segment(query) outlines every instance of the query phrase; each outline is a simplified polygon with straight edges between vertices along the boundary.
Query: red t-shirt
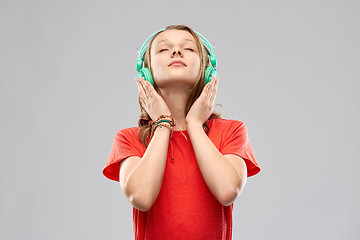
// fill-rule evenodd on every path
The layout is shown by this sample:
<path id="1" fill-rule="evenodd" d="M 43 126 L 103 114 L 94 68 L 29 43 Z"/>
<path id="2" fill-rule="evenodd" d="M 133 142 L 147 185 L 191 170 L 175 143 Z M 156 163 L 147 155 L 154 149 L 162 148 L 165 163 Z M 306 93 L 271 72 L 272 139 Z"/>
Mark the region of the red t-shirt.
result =
<path id="1" fill-rule="evenodd" d="M 213 195 L 207 186 L 198 166 L 194 151 L 187 130 L 183 131 L 188 140 L 178 131 L 174 131 L 171 139 L 173 150 L 169 144 L 166 165 L 161 189 L 157 198 L 149 211 L 144 212 L 133 207 L 133 223 L 135 240 L 185 240 L 232 240 L 232 220 L 233 204 L 224 207 Z M 208 136 L 221 154 L 235 154 L 243 158 L 246 164 L 248 177 L 252 176 L 261 171 L 253 153 L 245 124 L 239 120 L 221 119 L 212 119 L 207 122 L 209 129 Z M 142 157 L 146 150 L 138 136 L 139 127 L 121 129 L 115 136 L 112 149 L 102 173 L 108 178 L 115 181 L 119 181 L 119 162 L 131 156 Z M 172 151 L 174 160 L 171 159 Z"/>

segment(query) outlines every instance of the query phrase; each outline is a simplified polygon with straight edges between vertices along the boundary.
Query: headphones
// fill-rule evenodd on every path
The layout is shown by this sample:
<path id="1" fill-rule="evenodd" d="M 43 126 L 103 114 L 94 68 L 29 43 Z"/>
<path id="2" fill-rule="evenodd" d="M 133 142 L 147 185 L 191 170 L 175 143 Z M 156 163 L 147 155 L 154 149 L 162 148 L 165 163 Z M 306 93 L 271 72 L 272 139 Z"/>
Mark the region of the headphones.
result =
<path id="1" fill-rule="evenodd" d="M 154 81 L 150 71 L 149 68 L 143 68 L 144 58 L 146 50 L 148 46 L 147 44 L 153 36 L 160 32 L 164 31 L 166 29 L 161 29 L 153 34 L 144 42 L 139 51 L 139 53 L 137 63 L 137 78 L 142 78 L 146 81 L 149 81 L 154 87 Z M 194 31 L 201 39 L 202 43 L 204 44 L 210 60 L 212 66 L 208 66 L 205 71 L 205 84 L 206 84 L 211 81 L 213 77 L 217 77 L 217 72 L 215 68 L 216 68 L 217 64 L 217 60 L 212 47 L 208 40 L 199 33 L 195 31 Z"/>

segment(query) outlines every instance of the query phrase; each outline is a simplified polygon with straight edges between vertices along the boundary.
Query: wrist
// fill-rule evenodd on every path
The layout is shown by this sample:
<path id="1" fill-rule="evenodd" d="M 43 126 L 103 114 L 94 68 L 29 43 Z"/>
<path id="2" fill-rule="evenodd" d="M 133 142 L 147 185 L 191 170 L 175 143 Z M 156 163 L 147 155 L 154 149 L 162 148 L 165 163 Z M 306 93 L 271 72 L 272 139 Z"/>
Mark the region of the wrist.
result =
<path id="1" fill-rule="evenodd" d="M 162 123 L 160 124 L 154 128 L 155 133 L 157 131 L 167 131 L 171 132 L 171 128 L 170 124 Z"/>
<path id="2" fill-rule="evenodd" d="M 171 115 L 160 115 L 156 121 L 151 121 L 151 135 L 153 135 L 155 131 L 156 132 L 161 131 L 161 132 L 165 131 L 166 132 L 171 132 L 170 137 L 172 137 L 172 133 L 175 125 L 175 123 Z M 161 130 L 167 128 L 169 130 Z"/>
<path id="3" fill-rule="evenodd" d="M 202 128 L 203 126 L 204 125 L 200 122 L 198 121 L 186 121 L 186 123 L 187 129 Z"/>

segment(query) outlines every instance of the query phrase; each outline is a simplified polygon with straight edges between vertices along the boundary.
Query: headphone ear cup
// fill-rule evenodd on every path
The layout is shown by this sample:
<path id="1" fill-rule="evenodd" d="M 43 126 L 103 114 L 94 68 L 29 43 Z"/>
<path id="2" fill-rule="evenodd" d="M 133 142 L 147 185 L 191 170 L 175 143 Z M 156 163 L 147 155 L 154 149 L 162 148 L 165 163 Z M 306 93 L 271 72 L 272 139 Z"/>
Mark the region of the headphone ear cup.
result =
<path id="1" fill-rule="evenodd" d="M 216 69 L 211 66 L 208 66 L 205 71 L 205 86 L 209 81 L 210 83 L 213 77 L 217 77 L 217 73 Z"/>
<path id="2" fill-rule="evenodd" d="M 216 54 L 211 54 L 209 57 L 210 61 L 212 66 L 215 67 L 217 66 L 217 59 L 215 55 Z"/>
<path id="3" fill-rule="evenodd" d="M 144 80 L 149 81 L 154 87 L 154 83 L 150 70 L 147 68 L 142 68 L 140 71 L 140 72 L 142 75 L 144 79 Z"/>

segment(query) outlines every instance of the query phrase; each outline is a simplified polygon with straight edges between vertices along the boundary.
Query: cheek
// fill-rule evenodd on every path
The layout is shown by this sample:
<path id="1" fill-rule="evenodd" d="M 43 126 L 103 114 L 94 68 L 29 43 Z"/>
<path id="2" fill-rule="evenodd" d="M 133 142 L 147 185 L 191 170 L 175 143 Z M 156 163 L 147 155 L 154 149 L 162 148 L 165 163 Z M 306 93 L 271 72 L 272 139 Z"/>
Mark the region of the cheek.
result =
<path id="1" fill-rule="evenodd" d="M 200 71 L 200 66 L 201 68 L 200 64 L 201 66 L 200 61 L 200 59 L 196 59 L 194 63 L 194 64 L 196 71 Z"/>
<path id="2" fill-rule="evenodd" d="M 153 72 L 160 70 L 162 68 L 163 68 L 164 63 L 162 59 L 161 61 L 161 58 L 157 57 L 152 59 L 151 60 L 151 67 Z"/>

